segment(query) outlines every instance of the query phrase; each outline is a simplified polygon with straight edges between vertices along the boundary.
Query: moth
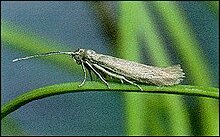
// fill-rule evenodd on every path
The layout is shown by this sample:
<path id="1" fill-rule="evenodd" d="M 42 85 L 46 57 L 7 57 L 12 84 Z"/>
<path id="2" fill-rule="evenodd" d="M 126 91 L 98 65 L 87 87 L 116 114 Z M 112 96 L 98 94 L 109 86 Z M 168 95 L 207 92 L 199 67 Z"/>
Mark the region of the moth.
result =
<path id="1" fill-rule="evenodd" d="M 81 49 L 79 49 L 73 52 L 71 51 L 63 52 L 64 51 L 51 52 L 40 54 L 14 59 L 13 62 L 24 60 L 37 57 L 43 56 L 47 56 L 59 54 L 63 54 L 71 56 L 75 61 L 78 64 L 82 66 L 82 69 L 84 73 L 84 78 L 79 87 L 83 86 L 86 80 L 87 77 L 86 68 L 89 72 L 91 78 L 91 71 L 97 75 L 106 85 L 109 89 L 110 88 L 108 83 L 103 76 L 104 74 L 120 80 L 123 84 L 124 81 L 136 86 L 142 91 L 144 90 L 136 83 L 142 83 L 151 84 L 159 86 L 171 86 L 177 84 L 179 84 L 183 79 L 185 74 L 181 68 L 179 64 L 177 65 L 161 68 L 163 67 L 158 67 L 150 66 L 127 60 L 114 57 L 107 55 L 97 53 L 93 50 Z"/>

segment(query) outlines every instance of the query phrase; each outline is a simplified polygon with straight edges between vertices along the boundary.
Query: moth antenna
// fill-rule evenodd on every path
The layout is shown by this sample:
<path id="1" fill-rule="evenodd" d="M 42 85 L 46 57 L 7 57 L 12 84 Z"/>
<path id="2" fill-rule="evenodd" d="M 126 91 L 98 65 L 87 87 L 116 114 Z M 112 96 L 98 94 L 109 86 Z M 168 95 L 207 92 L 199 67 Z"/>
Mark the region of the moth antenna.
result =
<path id="1" fill-rule="evenodd" d="M 39 54 L 25 57 L 19 58 L 14 59 L 13 62 L 24 60 L 33 58 L 43 56 L 47 56 L 59 54 L 73 55 L 76 53 L 74 52 L 66 52 L 59 51 L 55 52 L 51 52 Z"/>

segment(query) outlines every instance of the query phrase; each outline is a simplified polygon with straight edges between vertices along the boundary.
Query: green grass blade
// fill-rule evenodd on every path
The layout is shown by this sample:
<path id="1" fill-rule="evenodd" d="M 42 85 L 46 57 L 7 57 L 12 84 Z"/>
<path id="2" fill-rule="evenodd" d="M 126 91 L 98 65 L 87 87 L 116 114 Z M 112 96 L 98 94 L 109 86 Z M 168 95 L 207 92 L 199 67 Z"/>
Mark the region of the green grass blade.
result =
<path id="1" fill-rule="evenodd" d="M 206 58 L 202 52 L 198 43 L 188 23 L 184 14 L 175 2 L 155 2 L 157 9 L 164 18 L 165 24 L 175 44 L 174 45 L 181 57 L 185 66 L 187 71 L 186 72 L 189 82 L 193 84 L 200 85 L 204 85 L 211 86 L 211 75 L 210 70 L 207 59 Z M 199 134 L 206 135 L 218 135 L 219 133 L 219 128 L 218 123 L 219 121 L 218 112 L 217 108 L 212 111 L 206 111 L 210 108 L 216 108 L 217 104 L 217 102 L 210 100 L 201 99 L 199 100 L 200 104 L 201 112 L 199 113 L 201 118 L 201 129 Z"/>
<path id="2" fill-rule="evenodd" d="M 206 97 L 216 99 L 220 98 L 219 97 L 219 90 L 218 88 L 208 87 L 197 86 L 183 85 L 164 87 L 152 86 L 140 85 L 143 89 L 145 91 L 139 91 L 141 90 L 137 87 L 133 85 L 122 84 L 111 82 L 110 83 L 110 89 L 107 88 L 106 85 L 100 82 L 96 82 L 92 81 L 93 82 L 87 82 L 83 87 L 79 87 L 77 86 L 81 83 L 77 82 L 66 83 L 60 84 L 52 85 L 33 90 L 25 93 L 21 95 L 10 101 L 2 106 L 1 111 L 1 119 L 22 106 L 32 101 L 52 96 L 57 95 L 68 93 L 75 93 L 93 91 L 115 91 L 120 92 L 118 91 L 125 92 L 139 92 L 140 95 L 143 95 L 145 93 L 152 93 L 157 94 L 155 93 L 164 94 L 171 94 L 184 95 L 188 95 L 202 97 Z"/>
<path id="3" fill-rule="evenodd" d="M 148 134 L 155 135 L 161 135 L 170 134 L 177 135 L 190 134 L 189 132 L 190 128 L 189 124 L 189 120 L 186 114 L 183 103 L 181 99 L 177 97 L 170 97 L 141 96 L 133 94 L 126 94 L 125 97 L 127 117 L 127 135 L 144 135 Z M 158 38 L 159 33 L 157 31 L 153 21 L 149 12 L 146 8 L 144 2 L 121 2 L 121 18 L 121 22 L 119 22 L 119 28 L 120 32 L 119 43 L 120 46 L 118 52 L 124 58 L 131 60 L 140 61 L 140 46 L 137 42 L 139 38 L 143 36 L 146 43 L 146 49 L 150 56 L 153 62 L 157 66 L 170 66 L 169 59 L 166 54 L 162 41 Z M 163 125 L 161 121 L 157 115 L 159 112 L 159 108 L 164 108 L 168 110 L 165 112 L 161 112 L 168 116 L 170 120 L 171 124 L 171 129 L 161 125 Z M 151 104 L 158 107 L 149 108 Z M 150 101 L 146 102 L 141 101 L 146 99 L 146 98 Z M 163 99 L 163 103 L 159 102 Z M 165 107 L 170 105 L 170 108 Z M 161 100 L 156 102 L 155 100 Z M 149 128 L 149 131 L 145 130 Z"/>
<path id="4" fill-rule="evenodd" d="M 169 129 L 165 120 L 164 120 L 162 124 L 167 126 L 163 126 L 164 130 L 166 130 L 166 134 L 173 135 L 190 135 L 190 124 L 186 109 L 184 106 L 184 103 L 181 97 L 175 96 L 159 96 L 157 97 L 151 97 L 152 102 L 158 103 L 158 105 L 157 106 L 163 110 L 167 110 L 165 112 L 161 110 L 161 114 L 165 115 L 170 118 L 169 119 L 170 127 Z M 156 20 L 155 22 L 153 19 L 154 14 L 150 12 L 150 6 L 152 6 L 148 3 L 147 2 L 145 6 L 143 1 L 142 5 L 142 8 L 138 8 L 143 10 L 138 14 L 142 13 L 142 21 L 138 23 L 141 24 L 140 27 L 143 27 L 144 37 L 145 37 L 147 53 L 150 55 L 152 61 L 155 66 L 170 66 L 174 64 L 171 64 L 169 59 L 169 55 L 165 48 L 166 48 L 162 40 L 162 36 L 160 37 L 161 33 L 160 35 L 159 29 L 157 29 L 157 25 L 155 25 Z M 151 119 L 157 115 L 155 114 L 159 112 L 157 107 L 153 107 L 150 111 L 156 113 L 151 115 L 149 119 Z M 153 128 L 150 124 L 149 128 L 151 127 L 157 135 L 158 125 Z M 155 100 L 161 100 L 156 102 L 155 101 Z M 162 101 L 163 103 L 160 102 Z"/>
<path id="5" fill-rule="evenodd" d="M 121 57 L 125 59 L 127 59 L 135 61 L 140 61 L 140 50 L 139 48 L 136 34 L 137 34 L 136 26 L 133 26 L 136 24 L 137 20 L 136 15 L 138 14 L 135 14 L 138 9 L 138 5 L 135 4 L 139 2 L 120 2 L 119 5 L 120 9 L 119 30 L 119 35 L 118 39 L 119 41 L 119 46 L 117 50 L 117 54 Z M 146 135 L 146 125 L 144 120 L 143 119 L 145 116 L 145 110 L 143 106 L 144 104 L 144 96 L 136 93 L 127 93 L 122 95 L 124 95 L 124 100 L 125 104 L 124 105 L 126 116 L 125 123 L 125 127 L 126 135 Z"/>
<path id="6" fill-rule="evenodd" d="M 204 85 L 204 82 L 206 85 L 210 85 L 211 80 L 209 75 L 207 61 L 199 46 L 198 42 L 194 36 L 194 35 L 190 27 L 184 18 L 185 18 L 184 14 L 185 13 L 180 10 L 175 2 L 155 2 L 155 6 L 156 6 L 158 10 L 164 18 L 163 18 L 166 24 L 165 24 L 167 28 L 170 33 L 169 34 L 171 35 L 172 39 L 175 43 L 174 45 L 180 56 L 183 61 L 184 64 L 187 68 L 187 73 L 191 74 L 186 76 L 191 78 L 189 80 L 191 79 L 191 82 L 194 84 Z"/>
<path id="7" fill-rule="evenodd" d="M 42 53 L 54 51 L 68 51 L 68 49 L 63 49 L 64 45 L 61 46 L 61 45 L 54 41 L 51 41 L 38 35 L 31 32 L 31 30 L 27 31 L 29 29 L 22 28 L 15 25 L 7 21 L 3 20 L 1 22 L 1 39 L 3 43 L 7 43 L 7 45 L 11 47 L 8 47 L 14 50 L 18 50 L 28 54 L 26 54 L 22 56 L 27 56 Z M 72 59 L 72 58 L 65 55 L 56 55 L 58 56 L 47 57 L 37 58 L 40 59 L 49 60 L 49 62 L 54 64 L 61 68 L 63 68 L 71 72 L 75 71 L 79 71 L 79 67 L 75 67 L 77 66 Z M 76 49 L 72 49 L 70 50 L 74 50 Z"/>

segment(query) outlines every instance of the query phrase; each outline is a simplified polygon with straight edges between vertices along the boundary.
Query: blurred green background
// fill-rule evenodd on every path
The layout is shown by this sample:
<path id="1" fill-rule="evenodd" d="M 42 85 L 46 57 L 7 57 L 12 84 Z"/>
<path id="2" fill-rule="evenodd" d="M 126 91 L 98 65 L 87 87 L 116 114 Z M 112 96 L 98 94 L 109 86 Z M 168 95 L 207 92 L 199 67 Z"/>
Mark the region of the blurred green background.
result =
<path id="1" fill-rule="evenodd" d="M 83 80 L 83 74 L 81 67 L 76 65 L 71 59 L 65 56 L 56 56 L 36 59 L 15 63 L 11 63 L 14 58 L 51 51 L 65 51 L 74 50 L 81 48 L 93 49 L 97 52 L 156 66 L 168 66 L 180 63 L 186 75 L 186 79 L 181 84 L 219 87 L 219 2 L 107 2 L 45 2 L 1 2 L 1 62 L 2 67 L 1 76 L 2 80 L 1 95 L 1 106 L 5 103 L 19 95 L 28 91 L 48 85 Z M 88 92 L 89 93 L 67 94 L 51 97 L 44 99 L 34 101 L 20 108 L 3 119 L 1 123 L 1 127 L 2 135 L 219 135 L 219 100 L 205 98 L 171 95 L 158 95 L 134 93 Z"/>

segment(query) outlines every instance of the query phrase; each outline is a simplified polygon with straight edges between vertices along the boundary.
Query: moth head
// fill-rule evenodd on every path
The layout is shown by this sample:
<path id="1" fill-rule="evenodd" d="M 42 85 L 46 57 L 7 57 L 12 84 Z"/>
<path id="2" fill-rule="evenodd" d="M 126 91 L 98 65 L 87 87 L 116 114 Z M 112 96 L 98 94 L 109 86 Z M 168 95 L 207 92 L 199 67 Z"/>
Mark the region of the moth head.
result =
<path id="1" fill-rule="evenodd" d="M 77 50 L 72 53 L 74 54 L 71 54 L 72 56 L 75 60 L 77 64 L 81 64 L 83 59 L 84 59 L 85 55 L 85 51 L 87 50 L 84 49 L 77 49 Z"/>

